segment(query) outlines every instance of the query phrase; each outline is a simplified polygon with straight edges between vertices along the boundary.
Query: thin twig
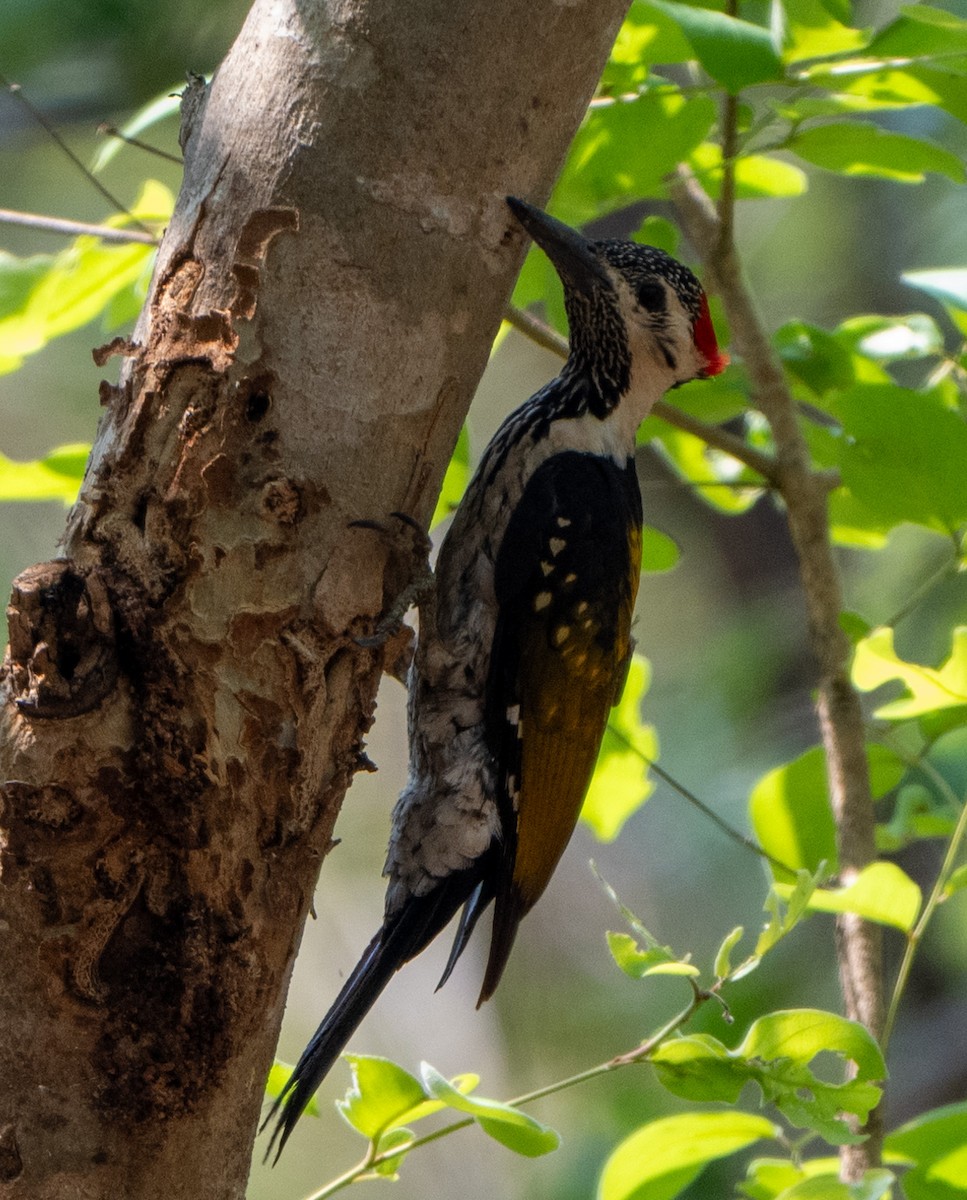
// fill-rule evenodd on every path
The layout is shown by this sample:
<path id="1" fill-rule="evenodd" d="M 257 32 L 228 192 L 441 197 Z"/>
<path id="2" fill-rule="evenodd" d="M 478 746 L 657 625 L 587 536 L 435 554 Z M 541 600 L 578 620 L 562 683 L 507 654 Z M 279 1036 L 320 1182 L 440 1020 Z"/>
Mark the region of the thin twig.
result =
<path id="1" fill-rule="evenodd" d="M 176 165 L 184 167 L 184 161 L 180 156 L 176 155 L 131 136 L 127 135 L 113 125 L 103 123 L 97 127 L 98 134 L 116 139 L 131 147 L 153 155 Z"/>
<path id="2" fill-rule="evenodd" d="M 754 839 L 743 834 L 729 823 L 694 793 L 647 755 L 629 738 L 619 729 L 609 722 L 607 729 L 609 733 L 620 741 L 631 751 L 660 779 L 670 787 L 714 824 L 731 840 L 769 862 L 776 868 L 795 876 L 795 870 L 776 858 L 757 843 Z"/>
<path id="3" fill-rule="evenodd" d="M 915 764 L 931 781 L 951 807 L 960 807 L 960 813 L 953 833 L 948 843 L 941 866 L 914 929 L 908 934 L 904 953 L 895 982 L 881 1040 L 884 1053 L 888 1047 L 901 1001 L 917 950 L 933 915 L 941 901 L 967 833 L 967 797 L 961 802 L 941 773 L 925 758 Z"/>
<path id="4" fill-rule="evenodd" d="M 664 400 L 659 400 L 651 411 L 670 425 L 694 436 L 745 464 L 774 486 L 778 483 L 777 464 L 772 457 L 750 446 L 741 438 L 727 430 L 707 423 L 686 413 Z M 564 358 L 568 355 L 568 341 L 539 318 L 509 304 L 504 310 L 504 319 L 536 344 Z"/>
<path id="5" fill-rule="evenodd" d="M 733 342 L 744 361 L 756 404 L 769 423 L 776 448 L 779 485 L 787 509 L 790 532 L 798 556 L 812 645 L 819 667 L 817 706 L 835 817 L 841 873 L 847 883 L 875 858 L 874 817 L 861 704 L 848 674 L 849 643 L 839 624 L 842 596 L 841 580 L 830 540 L 827 507 L 827 481 L 812 470 L 808 448 L 799 426 L 794 399 L 742 278 L 734 241 L 723 242 L 721 222 L 709 199 L 687 170 L 680 168 L 673 194 L 685 232 L 704 260 L 705 271 L 722 298 L 729 320 Z M 837 921 L 837 951 L 846 1011 L 879 1038 L 884 1028 L 881 933 L 878 926 L 845 913 Z M 842 1158 L 844 1178 L 853 1182 L 880 1160 L 880 1119 L 874 1111 L 864 1131 L 871 1136 L 862 1145 L 844 1148 Z"/>
<path id="6" fill-rule="evenodd" d="M 102 184 L 68 145 L 48 119 L 24 94 L 19 84 L 12 82 L 0 74 L 0 86 L 4 87 L 26 110 L 37 123 L 45 130 L 52 140 L 89 182 L 108 202 L 116 211 L 123 212 L 141 229 L 146 233 L 151 234 L 151 230 L 128 210 L 113 193 Z"/>
<path id="7" fill-rule="evenodd" d="M 0 223 L 16 225 L 69 236 L 90 235 L 107 242 L 130 244 L 134 243 L 155 246 L 159 244 L 159 239 L 150 233 L 81 222 L 31 213 L 0 208 Z"/>
<path id="8" fill-rule="evenodd" d="M 519 1108 L 538 1100 L 572 1088 L 617 1069 L 642 1062 L 660 1045 L 675 1032 L 689 1022 L 696 1011 L 716 993 L 699 990 L 693 985 L 693 996 L 691 1002 L 653 1035 L 633 1050 L 578 1073 L 520 1096 L 507 1102 L 510 1107 Z M 379 1166 L 395 1160 L 417 1148 L 427 1145 L 475 1124 L 475 1117 L 466 1117 L 380 1153 L 373 1153 L 372 1146 L 359 1164 L 307 1196 L 304 1200 L 325 1200 L 357 1181 Z"/>

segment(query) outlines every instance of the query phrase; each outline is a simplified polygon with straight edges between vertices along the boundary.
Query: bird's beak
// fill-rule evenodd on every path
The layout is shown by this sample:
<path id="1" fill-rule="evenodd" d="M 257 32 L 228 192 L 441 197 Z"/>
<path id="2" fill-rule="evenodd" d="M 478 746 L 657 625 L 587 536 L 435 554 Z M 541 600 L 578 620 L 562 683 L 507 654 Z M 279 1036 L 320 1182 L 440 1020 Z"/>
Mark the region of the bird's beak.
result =
<path id="1" fill-rule="evenodd" d="M 589 241 L 572 228 L 552 217 L 540 209 L 516 197 L 508 196 L 506 202 L 516 218 L 536 244 L 540 246 L 551 261 L 560 276 L 577 289 L 587 293 L 603 287 L 611 289 L 613 285 L 602 262 L 592 250 Z"/>

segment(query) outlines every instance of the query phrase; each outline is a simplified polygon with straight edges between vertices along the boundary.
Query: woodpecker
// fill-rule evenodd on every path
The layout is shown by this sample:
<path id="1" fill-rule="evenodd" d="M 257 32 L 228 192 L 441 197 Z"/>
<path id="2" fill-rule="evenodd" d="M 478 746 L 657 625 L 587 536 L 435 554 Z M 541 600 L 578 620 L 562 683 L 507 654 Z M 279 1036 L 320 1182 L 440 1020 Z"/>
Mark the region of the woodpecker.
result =
<path id="1" fill-rule="evenodd" d="M 478 1006 L 493 994 L 509 957 L 519 923 L 542 894 L 573 832 L 593 771 L 610 710 L 620 697 L 632 648 L 630 630 L 640 571 L 642 507 L 634 463 L 636 429 L 669 388 L 720 373 L 729 360 L 718 348 L 704 292 L 692 272 L 660 250 L 621 240 L 592 241 L 521 199 L 507 197 L 511 213 L 552 262 L 563 283 L 570 336 L 569 356 L 561 373 L 507 418 L 488 445 L 439 551 L 432 594 L 420 607 L 419 638 L 408 680 L 409 775 L 393 814 L 384 921 L 308 1045 L 268 1118 L 281 1110 L 269 1149 L 281 1150 L 312 1095 L 393 974 L 424 949 L 462 909 L 441 985 L 447 980 L 482 913 L 493 903 L 493 930 Z"/>

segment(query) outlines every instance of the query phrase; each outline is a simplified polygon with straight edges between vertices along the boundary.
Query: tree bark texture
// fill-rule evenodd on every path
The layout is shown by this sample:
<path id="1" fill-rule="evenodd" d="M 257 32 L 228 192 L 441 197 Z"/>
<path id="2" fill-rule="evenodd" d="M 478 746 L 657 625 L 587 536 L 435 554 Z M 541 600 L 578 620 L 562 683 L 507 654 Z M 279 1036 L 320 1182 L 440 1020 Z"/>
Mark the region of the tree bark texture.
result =
<path id="1" fill-rule="evenodd" d="M 22 1200 L 241 1197 L 293 956 L 342 797 L 363 756 L 384 652 L 358 646 L 414 568 L 401 511 L 425 524 L 523 250 L 502 200 L 507 191 L 543 201 L 583 112 L 625 8 L 625 0 L 419 0 L 259 0 L 209 90 L 196 82 L 185 103 L 186 174 L 181 195 L 117 386 L 102 384 L 103 416 L 81 497 L 70 515 L 61 560 L 32 567 L 14 582 L 3 684 L 0 1044 L 0 1197 Z M 383 521 L 386 532 L 352 523 Z"/>

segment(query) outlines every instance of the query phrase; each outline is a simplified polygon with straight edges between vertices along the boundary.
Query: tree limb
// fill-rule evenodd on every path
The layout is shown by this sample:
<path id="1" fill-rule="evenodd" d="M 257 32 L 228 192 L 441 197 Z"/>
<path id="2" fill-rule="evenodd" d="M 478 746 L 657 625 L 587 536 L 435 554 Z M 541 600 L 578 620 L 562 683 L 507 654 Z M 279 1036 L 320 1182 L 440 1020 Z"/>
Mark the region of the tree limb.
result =
<path id="1" fill-rule="evenodd" d="M 849 643 L 838 621 L 842 607 L 841 579 L 830 540 L 827 507 L 827 479 L 812 470 L 808 449 L 798 424 L 795 402 L 743 280 L 733 239 L 722 236 L 723 226 L 706 194 L 684 168 L 674 186 L 674 197 L 685 232 L 702 257 L 707 277 L 722 299 L 728 316 L 734 347 L 742 357 L 751 382 L 753 400 L 770 425 L 776 449 L 778 485 L 787 509 L 790 532 L 797 553 L 808 614 L 811 644 L 818 663 L 817 708 L 836 825 L 841 879 L 847 884 L 876 857 L 873 809 L 861 703 L 848 675 Z M 883 1032 L 882 940 L 879 927 L 847 913 L 837 919 L 837 953 L 847 1016 L 862 1022 L 877 1039 Z M 843 1148 L 843 1175 L 852 1182 L 879 1161 L 882 1137 L 878 1113 L 872 1114 L 865 1130 L 871 1137 L 863 1145 Z"/>
<path id="2" fill-rule="evenodd" d="M 101 385 L 106 408 L 60 559 L 21 575 L 11 606 L 11 645 L 1 678 L 0 920 L 5 962 L 0 994 L 0 1196 L 5 1200 L 241 1200 L 292 961 L 336 815 L 362 754 L 381 669 L 381 650 L 359 646 L 414 570 L 406 544 L 353 522 L 403 511 L 425 525 L 524 249 L 503 202 L 508 192 L 544 201 L 624 16 L 625 0 L 566 6 L 551 0 L 424 0 L 418 16 L 395 0 L 259 0 L 211 85 L 192 84 L 183 107 L 184 183 L 117 386 Z"/>

